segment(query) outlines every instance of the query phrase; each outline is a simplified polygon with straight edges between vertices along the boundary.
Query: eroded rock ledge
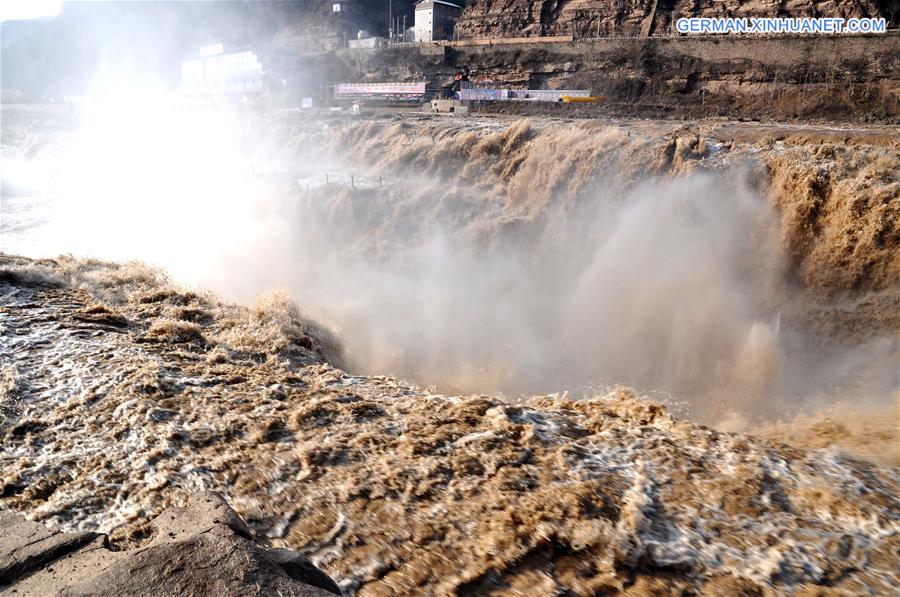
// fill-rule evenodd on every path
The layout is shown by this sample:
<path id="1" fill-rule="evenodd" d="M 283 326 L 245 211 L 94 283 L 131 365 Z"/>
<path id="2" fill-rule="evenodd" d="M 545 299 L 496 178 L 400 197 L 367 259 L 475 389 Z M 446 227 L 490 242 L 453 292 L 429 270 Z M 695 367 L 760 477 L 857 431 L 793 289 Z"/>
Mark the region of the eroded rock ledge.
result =
<path id="1" fill-rule="evenodd" d="M 252 595 L 259 594 L 309 596 L 340 594 L 340 590 L 331 578 L 295 551 L 268 548 L 259 544 L 246 524 L 217 492 L 205 492 L 193 495 L 187 508 L 169 507 L 152 522 L 153 536 L 144 544 L 132 550 L 112 551 L 105 535 L 89 532 L 58 533 L 12 512 L 0 512 L 0 593 L 23 595 L 63 594 L 68 595 L 100 594 L 107 595 L 149 594 L 166 595 Z"/>

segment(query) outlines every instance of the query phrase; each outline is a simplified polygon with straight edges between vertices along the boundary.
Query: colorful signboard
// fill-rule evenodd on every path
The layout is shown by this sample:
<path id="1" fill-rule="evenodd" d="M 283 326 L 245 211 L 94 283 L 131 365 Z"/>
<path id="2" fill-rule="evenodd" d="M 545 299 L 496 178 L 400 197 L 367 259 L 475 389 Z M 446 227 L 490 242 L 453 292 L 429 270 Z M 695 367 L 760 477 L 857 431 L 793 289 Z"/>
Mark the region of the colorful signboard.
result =
<path id="1" fill-rule="evenodd" d="M 410 95 L 424 95 L 426 91 L 426 82 L 418 83 L 383 83 L 339 84 L 335 86 L 335 95 L 340 96 L 387 96 Z"/>

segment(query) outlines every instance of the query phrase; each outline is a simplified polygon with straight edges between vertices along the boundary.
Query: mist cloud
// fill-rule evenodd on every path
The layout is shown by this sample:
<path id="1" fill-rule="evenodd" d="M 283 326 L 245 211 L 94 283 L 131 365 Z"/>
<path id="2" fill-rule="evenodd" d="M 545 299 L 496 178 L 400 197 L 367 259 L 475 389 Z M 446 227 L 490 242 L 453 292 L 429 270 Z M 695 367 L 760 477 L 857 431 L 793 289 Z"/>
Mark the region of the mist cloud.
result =
<path id="1" fill-rule="evenodd" d="M 805 400 L 833 400 L 835 389 L 854 385 L 869 397 L 897 391 L 890 365 L 895 345 L 879 338 L 850 350 L 821 348 L 803 329 L 783 326 L 783 311 L 805 306 L 803 291 L 787 284 L 778 219 L 769 201 L 747 182 L 741 170 L 664 179 L 650 177 L 637 186 L 621 187 L 615 169 L 600 173 L 588 202 L 551 211 L 527 231 L 502 226 L 486 234 L 505 207 L 483 196 L 484 191 L 452 185 L 440 177 L 361 179 L 351 187 L 345 164 L 322 153 L 299 164 L 287 149 L 310 141 L 270 137 L 224 113 L 188 113 L 150 101 L 137 117 L 105 107 L 64 147 L 55 150 L 63 184 L 52 232 L 45 234 L 42 250 L 120 260 L 141 259 L 170 270 L 180 282 L 208 287 L 230 298 L 248 302 L 269 291 L 287 291 L 308 314 L 338 329 L 352 371 L 402 376 L 450 392 L 589 392 L 621 383 L 689 402 L 695 417 L 716 420 L 736 412 L 750 418 L 771 419 Z"/>

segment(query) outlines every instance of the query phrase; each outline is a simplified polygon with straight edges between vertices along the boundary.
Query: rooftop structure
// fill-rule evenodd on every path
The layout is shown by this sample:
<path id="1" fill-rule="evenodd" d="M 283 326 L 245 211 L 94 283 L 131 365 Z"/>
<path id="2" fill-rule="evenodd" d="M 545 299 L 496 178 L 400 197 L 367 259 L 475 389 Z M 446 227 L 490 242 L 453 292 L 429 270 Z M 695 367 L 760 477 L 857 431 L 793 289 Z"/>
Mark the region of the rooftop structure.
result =
<path id="1" fill-rule="evenodd" d="M 427 42 L 453 39 L 454 29 L 457 21 L 462 12 L 462 7 L 445 0 L 422 0 L 416 4 L 415 11 L 414 38 L 416 42 Z"/>

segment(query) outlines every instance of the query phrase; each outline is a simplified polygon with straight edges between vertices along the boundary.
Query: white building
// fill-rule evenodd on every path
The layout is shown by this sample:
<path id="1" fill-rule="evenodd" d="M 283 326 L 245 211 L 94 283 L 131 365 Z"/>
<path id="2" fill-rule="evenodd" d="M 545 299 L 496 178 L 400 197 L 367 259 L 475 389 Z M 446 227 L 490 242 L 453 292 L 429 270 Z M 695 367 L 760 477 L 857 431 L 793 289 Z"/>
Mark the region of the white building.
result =
<path id="1" fill-rule="evenodd" d="M 262 64 L 254 51 L 247 47 L 231 49 L 218 42 L 202 46 L 197 57 L 182 62 L 182 72 L 181 91 L 190 94 L 239 94 L 258 93 L 262 91 L 264 75 Z"/>
<path id="2" fill-rule="evenodd" d="M 452 40 L 455 25 L 462 11 L 462 7 L 445 0 L 421 0 L 415 6 L 415 16 L 414 33 L 416 42 L 428 42 L 442 40 Z"/>

